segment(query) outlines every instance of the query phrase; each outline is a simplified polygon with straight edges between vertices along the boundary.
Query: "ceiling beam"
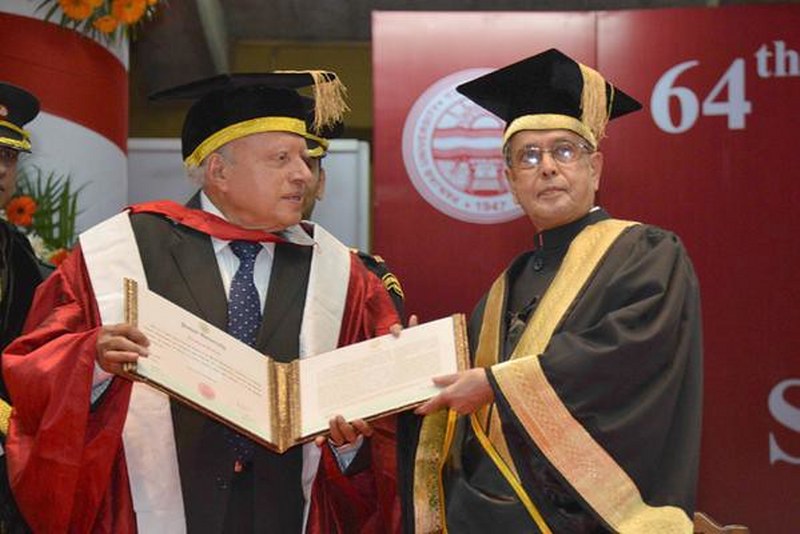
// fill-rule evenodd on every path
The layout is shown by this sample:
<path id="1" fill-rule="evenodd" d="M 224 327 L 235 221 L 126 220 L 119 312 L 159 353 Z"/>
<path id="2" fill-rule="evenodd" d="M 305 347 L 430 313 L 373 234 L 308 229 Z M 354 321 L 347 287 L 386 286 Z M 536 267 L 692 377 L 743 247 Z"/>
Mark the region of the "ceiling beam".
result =
<path id="1" fill-rule="evenodd" d="M 197 11 L 214 68 L 217 73 L 225 73 L 230 72 L 228 39 L 224 13 L 219 0 L 196 0 Z"/>

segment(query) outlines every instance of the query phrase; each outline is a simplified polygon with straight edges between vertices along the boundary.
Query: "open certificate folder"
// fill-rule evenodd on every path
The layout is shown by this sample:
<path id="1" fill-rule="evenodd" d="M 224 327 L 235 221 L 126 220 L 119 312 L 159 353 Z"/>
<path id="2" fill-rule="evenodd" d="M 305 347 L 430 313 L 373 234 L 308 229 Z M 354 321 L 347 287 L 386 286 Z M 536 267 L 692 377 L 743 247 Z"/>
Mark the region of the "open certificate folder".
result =
<path id="1" fill-rule="evenodd" d="M 127 322 L 137 325 L 150 341 L 149 354 L 127 371 L 137 378 L 232 427 L 268 448 L 281 452 L 327 431 L 329 418 L 338 413 L 348 420 L 373 418 L 413 407 L 438 393 L 431 377 L 453 373 L 468 368 L 468 352 L 464 316 L 459 314 L 404 330 L 398 338 L 389 334 L 318 355 L 285 363 L 275 361 L 194 315 L 129 279 L 125 279 L 125 309 Z"/>

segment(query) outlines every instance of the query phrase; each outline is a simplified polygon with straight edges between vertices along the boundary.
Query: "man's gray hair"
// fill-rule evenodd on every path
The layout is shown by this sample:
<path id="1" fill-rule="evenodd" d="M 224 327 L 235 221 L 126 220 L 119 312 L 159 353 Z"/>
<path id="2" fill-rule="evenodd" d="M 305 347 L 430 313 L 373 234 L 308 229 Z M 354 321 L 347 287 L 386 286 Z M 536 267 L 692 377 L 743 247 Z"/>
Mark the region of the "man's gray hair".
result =
<path id="1" fill-rule="evenodd" d="M 192 183 L 196 186 L 202 188 L 205 183 L 205 179 L 206 167 L 212 154 L 217 154 L 228 162 L 233 162 L 233 152 L 228 142 L 214 151 L 203 160 L 199 166 L 189 167 L 186 169 L 187 176 Z"/>

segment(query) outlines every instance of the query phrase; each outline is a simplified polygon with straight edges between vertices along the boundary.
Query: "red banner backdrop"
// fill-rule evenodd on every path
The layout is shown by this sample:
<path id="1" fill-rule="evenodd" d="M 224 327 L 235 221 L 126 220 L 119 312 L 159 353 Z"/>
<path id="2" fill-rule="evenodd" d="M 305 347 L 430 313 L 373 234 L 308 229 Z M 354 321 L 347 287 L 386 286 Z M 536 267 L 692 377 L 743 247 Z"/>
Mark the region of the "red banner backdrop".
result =
<path id="1" fill-rule="evenodd" d="M 746 523 L 756 533 L 800 532 L 800 359 L 794 349 L 800 345 L 800 332 L 791 326 L 800 322 L 800 275 L 796 265 L 800 257 L 797 230 L 800 226 L 800 157 L 794 134 L 800 126 L 800 32 L 800 5 L 646 11 L 602 14 L 598 19 L 598 62 L 602 70 L 644 101 L 648 110 L 613 131 L 604 148 L 609 151 L 602 201 L 614 213 L 645 220 L 676 230 L 691 253 L 700 280 L 704 311 L 705 361 L 705 402 L 699 506 L 717 517 Z"/>
<path id="2" fill-rule="evenodd" d="M 800 279 L 796 265 L 800 257 L 796 230 L 800 225 L 800 152 L 795 146 L 800 123 L 800 37 L 800 5 L 777 5 L 698 9 L 565 13 L 375 13 L 373 23 L 375 114 L 374 250 L 386 257 L 404 285 L 410 309 L 427 320 L 456 311 L 468 311 L 510 259 L 530 246 L 531 226 L 508 202 L 499 154 L 502 123 L 452 93 L 452 87 L 486 69 L 499 67 L 553 46 L 594 67 L 645 104 L 645 111 L 612 123 L 602 147 L 606 155 L 600 203 L 616 216 L 650 222 L 676 231 L 688 246 L 701 282 L 704 313 L 705 353 L 704 429 L 698 507 L 723 521 L 746 523 L 754 532 L 793 533 L 800 529 L 800 362 L 792 348 L 800 344 L 800 333 L 792 326 L 800 320 Z"/>

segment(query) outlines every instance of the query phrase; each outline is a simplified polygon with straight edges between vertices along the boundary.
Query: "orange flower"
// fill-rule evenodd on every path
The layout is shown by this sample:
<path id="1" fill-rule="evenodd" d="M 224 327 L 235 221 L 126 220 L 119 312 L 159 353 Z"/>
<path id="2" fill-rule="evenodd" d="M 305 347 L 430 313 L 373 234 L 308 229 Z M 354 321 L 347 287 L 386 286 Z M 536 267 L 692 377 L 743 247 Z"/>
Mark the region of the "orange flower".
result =
<path id="1" fill-rule="evenodd" d="M 160 0 L 147 0 L 147 5 L 150 6 L 155 6 L 158 2 Z"/>
<path id="2" fill-rule="evenodd" d="M 88 0 L 89 3 L 92 7 L 97 8 L 103 5 L 104 1 L 105 0 Z"/>
<path id="3" fill-rule="evenodd" d="M 135 24 L 144 14 L 147 6 L 146 4 L 146 0 L 113 0 L 111 10 L 114 17 L 119 21 L 128 25 Z"/>
<path id="4" fill-rule="evenodd" d="M 64 248 L 60 248 L 51 254 L 48 259 L 49 263 L 55 266 L 59 266 L 67 258 L 69 251 Z"/>
<path id="5" fill-rule="evenodd" d="M 96 29 L 102 33 L 107 34 L 111 34 L 116 30 L 118 23 L 117 19 L 109 15 L 105 15 L 94 20 L 92 24 Z"/>
<path id="6" fill-rule="evenodd" d="M 30 226 L 33 221 L 33 216 L 36 210 L 37 205 L 34 199 L 28 196 L 20 196 L 12 199 L 6 206 L 6 214 L 9 222 L 18 226 Z"/>
<path id="7" fill-rule="evenodd" d="M 75 20 L 83 20 L 89 17 L 94 10 L 93 0 L 58 0 L 58 3 L 66 16 Z"/>

